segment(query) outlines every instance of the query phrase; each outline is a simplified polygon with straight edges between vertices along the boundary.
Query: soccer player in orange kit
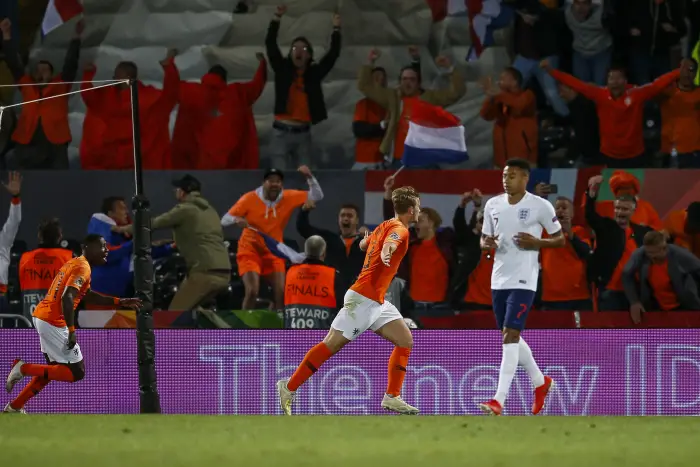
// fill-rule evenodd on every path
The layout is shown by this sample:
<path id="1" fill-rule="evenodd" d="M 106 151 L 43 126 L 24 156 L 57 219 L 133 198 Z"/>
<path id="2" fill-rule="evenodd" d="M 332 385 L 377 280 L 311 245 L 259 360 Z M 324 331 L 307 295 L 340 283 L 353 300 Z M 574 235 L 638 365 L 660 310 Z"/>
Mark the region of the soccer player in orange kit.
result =
<path id="1" fill-rule="evenodd" d="M 242 306 L 244 310 L 254 309 L 258 296 L 261 276 L 271 285 L 276 309 L 282 309 L 284 305 L 285 261 L 270 252 L 261 236 L 249 227 L 256 229 L 273 238 L 278 242 L 282 242 L 284 230 L 294 210 L 304 205 L 308 200 L 317 202 L 323 199 L 323 193 L 319 184 L 307 166 L 302 166 L 297 169 L 306 179 L 309 186 L 309 191 L 283 189 L 284 174 L 280 170 L 270 169 L 265 172 L 262 186 L 243 195 L 222 218 L 221 223 L 223 227 L 234 224 L 244 229 L 239 239 L 236 257 L 238 272 L 242 279 L 245 289 L 245 295 Z"/>
<path id="2" fill-rule="evenodd" d="M 76 339 L 75 326 L 75 310 L 82 300 L 97 305 L 111 305 L 122 308 L 140 308 L 142 302 L 136 298 L 118 298 L 98 294 L 90 290 L 91 274 L 91 267 L 105 265 L 108 254 L 108 249 L 104 238 L 96 234 L 90 234 L 85 239 L 82 248 L 83 255 L 70 260 L 62 266 L 52 283 L 46 296 L 34 310 L 33 321 L 40 338 L 41 350 L 45 357 L 47 364 L 30 364 L 18 359 L 14 363 L 6 381 L 6 389 L 9 394 L 15 385 L 28 375 L 34 378 L 14 400 L 5 406 L 4 413 L 26 413 L 24 405 L 48 385 L 50 381 L 76 382 L 84 379 L 85 371 L 82 353 Z"/>
<path id="3" fill-rule="evenodd" d="M 359 277 L 344 296 L 344 305 L 332 323 L 331 328 L 324 340 L 310 349 L 290 379 L 278 381 L 277 386 L 281 408 L 286 415 L 292 415 L 292 405 L 298 388 L 312 376 L 324 362 L 365 331 L 370 329 L 395 345 L 389 361 L 388 387 L 381 403 L 383 409 L 412 416 L 420 411 L 406 402 L 400 397 L 408 360 L 413 344 L 412 334 L 396 307 L 384 299 L 387 290 L 396 273 L 409 245 L 408 225 L 417 221 L 420 210 L 420 195 L 411 187 L 402 187 L 393 191 L 391 197 L 396 217 L 380 224 L 371 234 L 367 234 L 360 244 L 362 251 L 367 250 L 365 262 Z"/>

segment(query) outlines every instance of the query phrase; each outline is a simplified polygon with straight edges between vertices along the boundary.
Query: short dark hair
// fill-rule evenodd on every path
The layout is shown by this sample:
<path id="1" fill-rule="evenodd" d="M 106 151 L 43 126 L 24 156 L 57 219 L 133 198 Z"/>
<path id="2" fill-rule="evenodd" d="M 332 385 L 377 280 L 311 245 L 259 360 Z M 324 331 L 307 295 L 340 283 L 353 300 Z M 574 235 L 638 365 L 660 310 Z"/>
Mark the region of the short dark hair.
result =
<path id="1" fill-rule="evenodd" d="M 89 234 L 84 238 L 82 246 L 85 247 L 97 243 L 101 243 L 101 242 L 103 238 L 101 235 L 93 233 L 94 234 Z"/>
<path id="2" fill-rule="evenodd" d="M 666 237 L 662 232 L 656 231 L 650 231 L 645 234 L 643 241 L 643 245 L 648 246 L 658 246 L 664 244 L 666 241 Z"/>
<path id="3" fill-rule="evenodd" d="M 555 203 L 557 201 L 565 201 L 569 203 L 573 206 L 573 202 L 570 198 L 563 196 L 559 196 L 555 199 Z"/>
<path id="4" fill-rule="evenodd" d="M 214 65 L 209 69 L 208 73 L 217 75 L 221 77 L 224 81 L 227 81 L 227 71 L 223 66 L 219 65 Z"/>
<path id="5" fill-rule="evenodd" d="M 695 58 L 691 57 L 689 57 L 685 58 L 694 64 L 697 69 L 698 66 L 698 62 Z"/>
<path id="6" fill-rule="evenodd" d="M 504 72 L 506 72 L 510 74 L 516 81 L 519 87 L 523 87 L 523 76 L 521 72 L 517 69 L 515 67 L 509 66 L 504 69 Z"/>
<path id="7" fill-rule="evenodd" d="M 626 68 L 620 65 L 615 64 L 611 66 L 610 66 L 608 70 L 607 75 L 614 71 L 622 73 L 626 80 L 627 78 L 627 72 Z"/>
<path id="8" fill-rule="evenodd" d="M 530 164 L 527 160 L 515 158 L 507 160 L 505 166 L 518 168 L 524 171 L 529 174 L 531 170 L 531 168 Z"/>
<path id="9" fill-rule="evenodd" d="M 39 236 L 43 244 L 50 245 L 58 245 L 62 237 L 62 233 L 60 223 L 58 218 L 51 218 L 42 220 L 39 225 Z"/>
<path id="10" fill-rule="evenodd" d="M 43 64 L 48 66 L 49 67 L 52 74 L 54 73 L 54 68 L 52 63 L 47 60 L 39 60 L 37 63 L 37 65 Z"/>
<path id="11" fill-rule="evenodd" d="M 442 224 L 442 219 L 440 215 L 436 210 L 432 208 L 427 207 L 425 208 L 421 208 L 421 214 L 425 214 L 428 218 L 433 224 L 435 229 L 438 229 Z"/>
<path id="12" fill-rule="evenodd" d="M 134 62 L 130 61 L 122 61 L 117 64 L 116 68 L 122 69 L 126 71 L 132 78 L 136 78 L 138 75 L 138 68 L 136 64 Z"/>
<path id="13" fill-rule="evenodd" d="M 409 70 L 415 72 L 417 76 L 418 82 L 419 83 L 423 82 L 422 81 L 422 75 L 420 69 L 413 65 L 409 65 L 402 67 L 399 74 L 399 81 L 400 81 L 402 77 L 404 72 Z"/>
<path id="14" fill-rule="evenodd" d="M 118 196 L 111 196 L 103 199 L 101 208 L 101 212 L 106 215 L 110 212 L 114 210 L 114 205 L 118 202 L 125 202 L 125 198 Z"/>
<path id="15" fill-rule="evenodd" d="M 354 210 L 356 214 L 358 217 L 358 219 L 360 215 L 360 211 L 358 206 L 357 205 L 350 203 L 345 204 L 341 205 L 340 209 L 350 209 Z"/>

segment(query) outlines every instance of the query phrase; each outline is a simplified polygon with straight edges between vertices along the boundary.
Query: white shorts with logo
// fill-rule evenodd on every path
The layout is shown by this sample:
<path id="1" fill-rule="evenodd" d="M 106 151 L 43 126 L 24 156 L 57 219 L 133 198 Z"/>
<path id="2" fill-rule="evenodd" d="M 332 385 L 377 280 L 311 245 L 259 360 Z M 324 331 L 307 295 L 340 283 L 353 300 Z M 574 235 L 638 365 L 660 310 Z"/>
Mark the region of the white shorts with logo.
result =
<path id="1" fill-rule="evenodd" d="M 344 297 L 344 304 L 342 309 L 338 313 L 331 325 L 332 328 L 342 332 L 343 336 L 349 340 L 353 340 L 369 328 L 375 332 L 388 323 L 395 320 L 404 319 L 395 306 L 386 300 L 381 304 L 351 290 L 348 290 Z"/>
<path id="2" fill-rule="evenodd" d="M 74 348 L 68 350 L 68 340 L 69 332 L 67 327 L 57 327 L 50 324 L 37 318 L 33 318 L 33 322 L 40 338 L 41 351 L 46 354 L 51 362 L 62 363 L 64 364 L 77 363 L 83 360 L 83 356 L 80 348 L 77 342 Z"/>

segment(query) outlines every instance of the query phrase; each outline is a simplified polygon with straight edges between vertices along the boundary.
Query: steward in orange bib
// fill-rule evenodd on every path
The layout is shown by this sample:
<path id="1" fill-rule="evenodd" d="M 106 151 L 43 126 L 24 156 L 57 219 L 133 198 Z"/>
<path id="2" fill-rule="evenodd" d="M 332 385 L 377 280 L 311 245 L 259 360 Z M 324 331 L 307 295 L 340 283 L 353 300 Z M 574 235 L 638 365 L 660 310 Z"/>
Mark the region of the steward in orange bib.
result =
<path id="1" fill-rule="evenodd" d="M 19 265 L 19 280 L 23 306 L 23 316 L 31 318 L 33 311 L 45 296 L 58 272 L 64 264 L 73 258 L 73 253 L 69 250 L 61 247 L 62 231 L 58 219 L 51 219 L 42 222 L 39 227 L 38 237 L 39 241 L 39 248 L 27 252 L 22 255 Z"/>
<path id="2" fill-rule="evenodd" d="M 25 74 L 24 66 L 11 36 L 11 22 L 6 18 L 0 25 L 2 31 L 5 60 L 14 77 L 16 84 L 23 85 L 19 87 L 24 103 L 41 99 L 48 99 L 22 106 L 22 111 L 12 138 L 16 145 L 16 161 L 20 169 L 69 169 L 68 145 L 72 139 L 68 119 L 68 96 L 55 97 L 70 92 L 72 85 L 67 83 L 76 80 L 82 33 L 84 29 L 83 21 L 77 22 L 74 39 L 69 44 L 62 70 L 59 75 L 54 76 L 54 67 L 50 62 L 42 60 L 38 62 L 31 74 Z"/>
<path id="3" fill-rule="evenodd" d="M 321 236 L 310 236 L 305 243 L 306 260 L 302 263 L 293 266 L 287 271 L 284 300 L 285 308 L 284 321 L 286 329 L 329 329 L 331 324 L 341 305 L 343 294 L 344 286 L 339 279 L 339 272 L 333 268 L 324 264 L 326 244 Z"/>

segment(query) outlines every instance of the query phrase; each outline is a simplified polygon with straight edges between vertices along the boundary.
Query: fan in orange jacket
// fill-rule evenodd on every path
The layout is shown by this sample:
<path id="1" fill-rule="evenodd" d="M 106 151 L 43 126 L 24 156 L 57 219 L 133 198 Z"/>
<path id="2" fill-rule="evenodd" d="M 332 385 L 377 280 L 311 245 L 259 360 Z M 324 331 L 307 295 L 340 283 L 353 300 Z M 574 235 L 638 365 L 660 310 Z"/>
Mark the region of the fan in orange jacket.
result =
<path id="1" fill-rule="evenodd" d="M 297 170 L 304 175 L 309 186 L 309 191 L 283 189 L 284 173 L 276 169 L 270 169 L 265 172 L 262 186 L 243 195 L 222 218 L 221 222 L 224 227 L 235 224 L 244 229 L 238 242 L 237 259 L 238 273 L 244 282 L 245 294 L 242 308 L 248 310 L 254 309 L 258 294 L 261 276 L 272 285 L 274 299 L 277 309 L 284 307 L 285 261 L 271 253 L 262 237 L 254 229 L 264 233 L 278 242 L 282 243 L 284 230 L 294 210 L 302 206 L 309 200 L 316 202 L 323 199 L 323 193 L 319 184 L 307 166 L 302 166 Z"/>
<path id="2" fill-rule="evenodd" d="M 131 104 L 129 86 L 125 84 L 94 89 L 91 82 L 97 70 L 91 64 L 84 72 L 82 91 L 81 95 L 87 107 L 86 115 L 83 126 L 83 137 L 80 147 L 81 165 L 83 169 L 111 169 L 116 170 L 133 168 L 133 150 Z M 167 56 L 161 63 L 164 70 L 163 90 L 138 82 L 139 109 L 141 132 L 141 143 L 144 169 L 153 170 L 169 169 L 171 164 L 169 125 L 170 115 L 177 102 L 179 89 L 180 76 L 174 61 L 176 50 L 169 50 Z M 118 80 L 137 79 L 138 73 L 137 66 L 132 62 L 120 62 L 115 69 L 113 78 Z"/>
<path id="3" fill-rule="evenodd" d="M 636 209 L 630 221 L 633 223 L 650 227 L 656 230 L 663 230 L 663 225 L 660 218 L 654 207 L 649 202 L 639 198 L 639 193 L 641 189 L 639 180 L 633 175 L 622 170 L 618 170 L 614 172 L 609 181 L 610 188 L 615 198 L 626 195 L 634 196 L 637 203 Z M 614 200 L 597 201 L 596 208 L 598 214 L 605 217 L 614 218 Z M 585 197 L 582 206 L 585 206 Z"/>
<path id="4" fill-rule="evenodd" d="M 196 170 L 200 151 L 199 141 L 203 140 L 202 133 L 214 120 L 218 115 L 223 91 L 226 89 L 227 71 L 220 65 L 215 65 L 202 77 L 200 83 L 181 81 L 179 87 L 178 106 L 177 117 L 173 132 L 171 145 L 172 157 L 172 169 Z"/>
<path id="5" fill-rule="evenodd" d="M 230 84 L 223 89 L 219 109 L 219 114 L 210 124 L 203 128 L 199 142 L 199 153 L 197 169 L 202 170 L 237 169 L 257 169 L 259 165 L 259 148 L 257 131 L 253 111 L 253 106 L 264 90 L 267 79 L 267 62 L 262 52 L 255 55 L 259 61 L 259 66 L 253 79 L 248 82 Z"/>

